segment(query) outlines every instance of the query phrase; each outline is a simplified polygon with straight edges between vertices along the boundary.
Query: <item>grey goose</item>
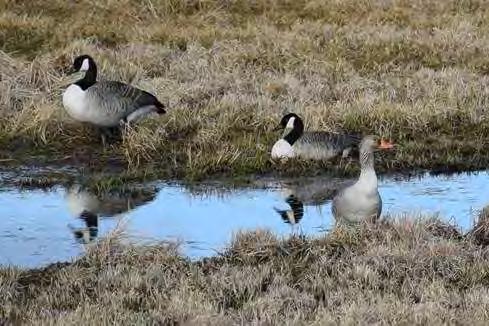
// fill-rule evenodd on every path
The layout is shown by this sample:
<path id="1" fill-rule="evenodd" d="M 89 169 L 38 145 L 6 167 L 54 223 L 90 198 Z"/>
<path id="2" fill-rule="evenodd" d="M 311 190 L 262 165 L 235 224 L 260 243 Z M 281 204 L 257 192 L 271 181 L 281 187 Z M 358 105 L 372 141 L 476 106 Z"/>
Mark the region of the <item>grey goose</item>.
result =
<path id="1" fill-rule="evenodd" d="M 166 112 L 162 103 L 153 95 L 147 92 L 124 83 L 116 81 L 103 81 L 97 82 L 97 67 L 93 58 L 88 55 L 82 55 L 75 58 L 73 63 L 72 72 L 85 72 L 84 77 L 69 86 L 63 94 L 63 105 L 70 116 L 74 119 L 81 122 L 89 123 L 98 127 L 102 128 L 102 131 L 119 126 L 125 123 L 136 122 L 148 114 L 154 112 L 158 114 L 163 114 Z M 101 138 L 104 142 L 105 137 Z"/>
<path id="2" fill-rule="evenodd" d="M 299 157 L 304 159 L 323 160 L 327 160 L 340 155 L 347 157 L 352 149 L 359 143 L 359 138 L 352 135 L 331 133 L 330 132 L 314 131 L 304 132 L 304 125 L 302 119 L 293 112 L 283 116 L 279 125 L 275 130 L 285 129 L 284 136 L 275 143 L 271 151 L 271 157 L 274 159 L 283 159 Z"/>
<path id="3" fill-rule="evenodd" d="M 374 150 L 393 148 L 393 144 L 376 136 L 365 136 L 360 143 L 359 156 L 361 171 L 360 176 L 354 184 L 339 191 L 332 201 L 332 213 L 336 221 L 340 223 L 355 223 L 367 221 L 375 221 L 380 217 L 382 210 L 382 201 L 378 189 L 378 181 L 374 166 Z"/>

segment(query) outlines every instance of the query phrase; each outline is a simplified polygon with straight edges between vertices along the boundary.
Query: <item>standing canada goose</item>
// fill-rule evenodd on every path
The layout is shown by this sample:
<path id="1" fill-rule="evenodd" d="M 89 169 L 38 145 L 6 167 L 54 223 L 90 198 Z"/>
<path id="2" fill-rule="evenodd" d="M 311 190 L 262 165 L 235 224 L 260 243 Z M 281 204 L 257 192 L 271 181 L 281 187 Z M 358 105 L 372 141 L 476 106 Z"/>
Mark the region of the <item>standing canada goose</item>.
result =
<path id="1" fill-rule="evenodd" d="M 126 84 L 116 81 L 105 81 L 97 82 L 97 67 L 93 58 L 87 55 L 84 55 L 76 57 L 73 64 L 73 73 L 81 71 L 85 72 L 85 76 L 68 87 L 63 94 L 63 105 L 70 116 L 76 120 L 92 124 L 101 128 L 103 133 L 111 128 L 118 127 L 122 124 L 135 122 L 150 113 L 165 114 L 164 106 L 155 96 L 147 92 Z M 105 134 L 102 134 L 102 140 L 105 144 Z"/>
<path id="2" fill-rule="evenodd" d="M 381 149 L 388 149 L 393 148 L 393 144 L 378 137 L 374 136 L 366 136 L 360 143 L 359 157 L 361 169 L 360 175 L 357 181 L 352 185 L 342 190 L 333 198 L 332 205 L 332 213 L 337 222 L 355 223 L 365 221 L 374 221 L 379 218 L 382 210 L 382 201 L 378 189 L 378 182 L 374 166 L 374 150 Z"/>
<path id="3" fill-rule="evenodd" d="M 279 126 L 273 130 L 285 129 L 284 136 L 276 142 L 272 148 L 271 157 L 275 159 L 284 159 L 296 157 L 300 157 L 304 159 L 323 160 L 327 160 L 340 155 L 344 158 L 348 156 L 350 152 L 358 143 L 359 139 L 351 135 L 330 133 L 320 131 L 304 132 L 304 125 L 302 119 L 294 113 L 290 113 L 282 117 Z"/>

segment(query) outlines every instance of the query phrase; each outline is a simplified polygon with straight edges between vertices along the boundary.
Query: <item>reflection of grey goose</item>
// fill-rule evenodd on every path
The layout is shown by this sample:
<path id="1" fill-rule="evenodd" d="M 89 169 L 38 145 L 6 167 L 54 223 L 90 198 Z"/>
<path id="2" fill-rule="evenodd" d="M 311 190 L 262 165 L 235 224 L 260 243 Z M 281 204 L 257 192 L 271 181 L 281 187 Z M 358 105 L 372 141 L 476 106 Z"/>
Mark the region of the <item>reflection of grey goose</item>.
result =
<path id="1" fill-rule="evenodd" d="M 366 136 L 360 144 L 360 158 L 361 172 L 357 181 L 352 185 L 340 191 L 334 198 L 332 204 L 332 212 L 337 222 L 343 222 L 352 223 L 366 221 L 373 221 L 379 218 L 382 210 L 382 201 L 378 189 L 378 182 L 374 167 L 374 150 L 379 149 L 388 149 L 393 147 L 392 143 L 382 140 L 375 136 Z"/>
<path id="2" fill-rule="evenodd" d="M 316 131 L 308 132 L 304 132 L 304 125 L 302 119 L 292 112 L 284 116 L 281 120 L 280 125 L 274 130 L 286 129 L 284 136 L 276 142 L 272 148 L 271 154 L 272 158 L 287 158 L 300 157 L 305 159 L 322 160 L 327 160 L 340 155 L 347 157 L 352 149 L 358 144 L 359 138 L 350 135 Z"/>
<path id="3" fill-rule="evenodd" d="M 73 67 L 74 72 L 82 71 L 86 72 L 84 77 L 71 85 L 66 89 L 63 95 L 63 104 L 66 110 L 72 118 L 81 122 L 86 122 L 102 128 L 118 127 L 122 123 L 126 123 L 135 122 L 150 113 L 154 112 L 160 114 L 165 113 L 164 106 L 155 96 L 147 92 L 117 81 L 105 81 L 97 82 L 97 67 L 93 59 L 87 55 L 83 55 L 78 57 L 74 60 Z"/>

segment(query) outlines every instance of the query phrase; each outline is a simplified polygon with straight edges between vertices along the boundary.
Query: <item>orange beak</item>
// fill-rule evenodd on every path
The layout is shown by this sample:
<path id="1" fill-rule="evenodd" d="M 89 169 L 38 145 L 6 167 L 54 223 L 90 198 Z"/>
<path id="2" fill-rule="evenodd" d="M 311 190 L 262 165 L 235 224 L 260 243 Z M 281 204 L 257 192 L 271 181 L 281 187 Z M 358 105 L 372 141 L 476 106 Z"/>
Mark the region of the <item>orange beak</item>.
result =
<path id="1" fill-rule="evenodd" d="M 380 149 L 392 149 L 394 146 L 394 144 L 386 140 L 382 139 L 381 140 L 380 145 L 377 147 Z"/>

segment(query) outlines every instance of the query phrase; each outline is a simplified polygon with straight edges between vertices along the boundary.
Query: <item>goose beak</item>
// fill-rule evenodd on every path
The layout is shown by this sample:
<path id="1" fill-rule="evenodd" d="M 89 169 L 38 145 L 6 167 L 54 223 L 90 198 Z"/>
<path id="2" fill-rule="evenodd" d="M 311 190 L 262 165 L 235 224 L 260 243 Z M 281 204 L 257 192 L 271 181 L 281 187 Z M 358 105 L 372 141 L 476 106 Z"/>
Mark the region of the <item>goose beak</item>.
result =
<path id="1" fill-rule="evenodd" d="M 394 144 L 389 141 L 382 139 L 381 140 L 380 145 L 377 147 L 380 149 L 392 149 L 394 146 Z"/>
<path id="2" fill-rule="evenodd" d="M 278 131 L 284 129 L 282 125 L 279 125 L 272 130 L 273 131 L 275 131 L 273 132 Z"/>

